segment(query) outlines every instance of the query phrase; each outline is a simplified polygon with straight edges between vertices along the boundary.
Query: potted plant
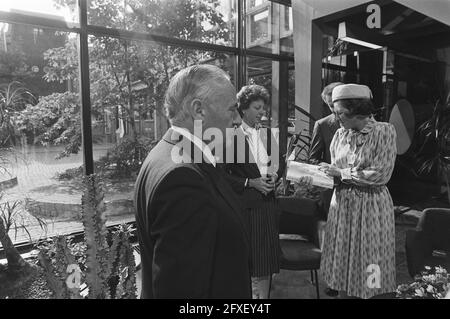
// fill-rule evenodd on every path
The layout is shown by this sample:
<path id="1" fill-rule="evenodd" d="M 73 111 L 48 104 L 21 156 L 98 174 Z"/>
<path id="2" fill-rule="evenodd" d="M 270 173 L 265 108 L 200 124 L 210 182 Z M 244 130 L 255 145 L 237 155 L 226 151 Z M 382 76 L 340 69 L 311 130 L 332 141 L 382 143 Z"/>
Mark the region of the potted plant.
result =
<path id="1" fill-rule="evenodd" d="M 415 277 L 415 281 L 409 284 L 403 284 L 399 286 L 396 291 L 396 298 L 405 299 L 447 299 L 447 297 L 450 293 L 450 275 L 445 268 L 437 267 L 432 268 L 427 266 L 424 271 Z"/>
<path id="2" fill-rule="evenodd" d="M 450 204 L 450 189 L 449 185 L 450 181 L 450 93 L 444 98 L 438 99 L 434 107 L 432 116 L 430 118 L 420 125 L 417 132 L 419 137 L 423 139 L 422 145 L 417 154 L 418 154 L 417 158 L 420 165 L 418 172 L 421 173 L 429 173 L 436 169 L 441 180 L 445 183 L 448 200 Z"/>

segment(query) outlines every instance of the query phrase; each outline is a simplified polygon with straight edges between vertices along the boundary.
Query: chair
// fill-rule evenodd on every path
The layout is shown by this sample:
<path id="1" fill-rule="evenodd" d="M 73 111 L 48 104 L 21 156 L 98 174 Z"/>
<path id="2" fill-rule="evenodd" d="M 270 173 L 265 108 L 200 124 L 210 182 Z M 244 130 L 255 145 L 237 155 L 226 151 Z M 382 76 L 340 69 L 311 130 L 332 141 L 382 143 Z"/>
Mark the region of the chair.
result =
<path id="1" fill-rule="evenodd" d="M 318 222 L 320 213 L 317 202 L 306 198 L 283 197 L 279 199 L 279 204 L 281 211 L 279 225 L 281 256 L 281 269 L 296 271 L 302 271 L 309 270 L 311 273 L 311 280 L 316 288 L 317 299 L 320 299 L 319 287 L 317 270 L 320 268 L 321 252 L 319 243 Z"/>
<path id="2" fill-rule="evenodd" d="M 423 214 L 418 222 L 416 229 L 406 231 L 406 241 L 405 245 L 408 269 L 410 276 L 413 277 L 424 270 L 424 266 L 428 266 L 432 267 L 440 265 L 450 271 L 450 209 L 442 208 L 431 208 L 423 210 Z"/>

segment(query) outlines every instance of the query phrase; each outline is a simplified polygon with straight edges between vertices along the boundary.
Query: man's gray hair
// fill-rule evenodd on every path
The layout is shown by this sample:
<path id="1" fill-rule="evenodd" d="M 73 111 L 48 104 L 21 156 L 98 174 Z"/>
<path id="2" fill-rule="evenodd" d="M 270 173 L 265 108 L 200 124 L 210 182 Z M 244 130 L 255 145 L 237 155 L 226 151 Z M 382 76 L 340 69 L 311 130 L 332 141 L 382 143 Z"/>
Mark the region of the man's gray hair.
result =
<path id="1" fill-rule="evenodd" d="M 327 97 L 330 99 L 331 99 L 333 89 L 338 86 L 341 85 L 345 84 L 341 82 L 333 82 L 325 86 L 325 87 L 322 92 L 321 95 L 323 101 L 328 104 Z"/>
<path id="2" fill-rule="evenodd" d="M 164 107 L 166 116 L 171 123 L 175 120 L 183 120 L 188 113 L 186 108 L 193 100 L 197 98 L 203 101 L 207 101 L 210 96 L 214 94 L 213 90 L 223 83 L 229 82 L 229 78 L 228 74 L 217 66 L 204 64 L 205 65 L 194 65 L 181 70 L 171 79 L 165 97 Z"/>

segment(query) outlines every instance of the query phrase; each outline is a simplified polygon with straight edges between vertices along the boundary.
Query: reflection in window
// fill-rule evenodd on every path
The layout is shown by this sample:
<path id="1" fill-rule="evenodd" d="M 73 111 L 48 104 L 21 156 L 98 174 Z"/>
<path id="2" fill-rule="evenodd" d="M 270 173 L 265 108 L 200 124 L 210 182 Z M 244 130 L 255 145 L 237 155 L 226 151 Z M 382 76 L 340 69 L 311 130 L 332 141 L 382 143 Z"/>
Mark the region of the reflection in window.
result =
<path id="1" fill-rule="evenodd" d="M 270 32 L 270 26 L 269 9 L 265 9 L 264 11 L 250 15 L 250 21 L 249 26 L 250 30 L 250 43 L 253 44 L 260 42 L 271 41 L 269 36 Z"/>
<path id="2" fill-rule="evenodd" d="M 275 54 L 286 53 L 293 56 L 293 25 L 292 8 L 284 5 L 269 1 L 263 1 L 255 2 L 249 1 L 245 12 L 246 22 L 246 47 L 258 51 Z"/>
<path id="3" fill-rule="evenodd" d="M 272 61 L 268 59 L 254 56 L 247 58 L 247 84 L 257 84 L 263 86 L 267 89 L 271 96 L 271 100 L 266 107 L 266 113 L 269 119 L 271 119 L 273 112 L 273 108 L 277 107 L 277 102 L 273 104 L 274 98 L 278 98 L 277 96 L 273 96 L 273 92 L 277 92 L 278 83 L 273 83 L 272 80 L 273 76 L 272 67 Z"/>
<path id="4" fill-rule="evenodd" d="M 284 8 L 282 17 L 283 23 L 282 23 L 284 30 L 283 28 L 284 33 L 288 33 L 293 31 L 293 22 L 292 7 L 284 6 Z"/>
<path id="5" fill-rule="evenodd" d="M 267 3 L 265 2 L 269 2 L 266 0 L 247 0 L 247 8 L 249 9 L 260 6 L 261 5 Z"/>

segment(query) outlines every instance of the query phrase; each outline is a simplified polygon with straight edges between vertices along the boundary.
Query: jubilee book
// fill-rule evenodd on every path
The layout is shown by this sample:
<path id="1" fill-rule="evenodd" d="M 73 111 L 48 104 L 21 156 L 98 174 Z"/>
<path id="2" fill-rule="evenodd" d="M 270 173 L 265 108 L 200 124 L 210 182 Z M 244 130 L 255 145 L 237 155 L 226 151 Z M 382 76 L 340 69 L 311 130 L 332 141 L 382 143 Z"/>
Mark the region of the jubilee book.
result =
<path id="1" fill-rule="evenodd" d="M 319 170 L 320 166 L 296 162 L 294 161 L 289 161 L 287 170 L 286 179 L 292 181 L 297 181 L 303 176 L 308 176 L 312 177 L 312 185 L 325 188 L 332 189 L 334 184 L 334 181 L 332 177 Z"/>

